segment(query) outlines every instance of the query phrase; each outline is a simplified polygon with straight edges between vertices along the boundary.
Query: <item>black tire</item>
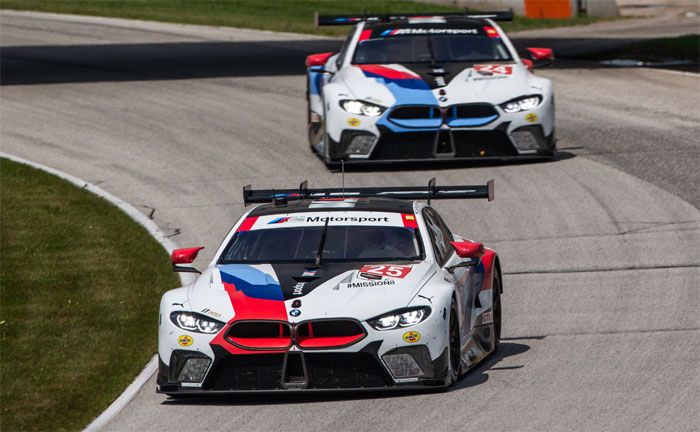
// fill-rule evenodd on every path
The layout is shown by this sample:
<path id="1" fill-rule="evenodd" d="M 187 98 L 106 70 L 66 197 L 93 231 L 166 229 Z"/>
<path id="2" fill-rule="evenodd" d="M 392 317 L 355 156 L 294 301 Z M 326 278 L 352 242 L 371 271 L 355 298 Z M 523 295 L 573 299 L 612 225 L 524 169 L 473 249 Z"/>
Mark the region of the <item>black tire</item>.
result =
<path id="1" fill-rule="evenodd" d="M 493 351 L 497 350 L 500 343 L 502 326 L 501 290 L 500 276 L 497 271 L 494 277 L 492 293 L 493 291 L 493 304 L 492 308 L 493 320 L 494 344 Z"/>
<path id="2" fill-rule="evenodd" d="M 449 358 L 448 385 L 451 385 L 455 383 L 459 377 L 460 373 L 460 369 L 461 347 L 459 331 L 459 323 L 456 304 L 453 299 L 451 306 L 448 331 L 449 349 L 448 347 Z"/>

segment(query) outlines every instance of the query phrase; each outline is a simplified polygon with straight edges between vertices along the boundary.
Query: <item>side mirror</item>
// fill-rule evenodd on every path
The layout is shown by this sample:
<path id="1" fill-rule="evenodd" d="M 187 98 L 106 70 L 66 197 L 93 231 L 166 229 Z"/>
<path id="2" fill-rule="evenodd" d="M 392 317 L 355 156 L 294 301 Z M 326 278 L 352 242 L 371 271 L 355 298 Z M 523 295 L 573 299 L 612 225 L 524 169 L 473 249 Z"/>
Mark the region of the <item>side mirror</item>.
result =
<path id="1" fill-rule="evenodd" d="M 463 241 L 459 242 L 453 241 L 450 242 L 455 249 L 455 253 L 460 257 L 468 260 L 447 268 L 448 272 L 453 273 L 456 268 L 465 267 L 477 266 L 484 254 L 484 247 L 483 243 L 480 243 L 468 241 Z"/>
<path id="2" fill-rule="evenodd" d="M 521 59 L 521 61 L 529 71 L 534 69 L 534 63 L 532 60 L 528 59 Z"/>
<path id="3" fill-rule="evenodd" d="M 308 55 L 305 63 L 307 68 L 318 66 L 323 67 L 331 56 L 335 53 L 332 52 L 327 52 L 323 53 L 320 53 Z"/>
<path id="4" fill-rule="evenodd" d="M 172 267 L 174 272 L 182 272 L 201 273 L 197 269 L 190 265 L 196 258 L 200 250 L 204 249 L 204 247 L 193 247 L 191 248 L 173 249 L 171 256 Z"/>
<path id="5" fill-rule="evenodd" d="M 527 50 L 530 54 L 533 63 L 533 67 L 544 67 L 549 66 L 553 63 L 554 59 L 554 54 L 552 49 L 548 48 L 540 48 L 528 47 Z"/>

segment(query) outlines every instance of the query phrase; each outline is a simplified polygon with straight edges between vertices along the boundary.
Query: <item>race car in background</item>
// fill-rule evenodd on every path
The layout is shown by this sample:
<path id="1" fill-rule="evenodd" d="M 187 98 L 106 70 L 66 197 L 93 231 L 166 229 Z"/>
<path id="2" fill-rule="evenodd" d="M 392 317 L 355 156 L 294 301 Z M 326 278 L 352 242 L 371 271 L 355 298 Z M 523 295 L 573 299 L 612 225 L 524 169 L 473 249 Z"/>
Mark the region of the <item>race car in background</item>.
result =
<path id="1" fill-rule="evenodd" d="M 496 252 L 452 232 L 429 201 L 439 199 L 493 198 L 493 185 L 437 187 L 432 180 L 427 187 L 308 189 L 304 184 L 297 190 L 244 190 L 244 202 L 264 203 L 245 213 L 229 232 L 210 263 L 191 285 L 166 292 L 161 299 L 158 346 L 159 361 L 158 391 L 172 396 L 250 391 L 266 391 L 419 388 L 447 386 L 498 348 L 501 331 L 501 266 Z M 201 247 L 174 250 L 172 254 L 173 270 L 198 272 L 191 264 Z"/>
<path id="2" fill-rule="evenodd" d="M 353 163 L 479 159 L 538 158 L 551 157 L 555 149 L 554 99 L 551 81 L 532 74 L 536 62 L 543 67 L 553 60 L 552 49 L 528 48 L 532 59 L 521 59 L 506 35 L 494 20 L 512 20 L 510 11 L 480 14 L 445 14 L 353 16 L 316 16 L 317 25 L 354 25 L 340 52 L 314 54 L 306 57 L 307 75 L 308 126 L 310 147 L 330 165 L 343 161 Z"/>

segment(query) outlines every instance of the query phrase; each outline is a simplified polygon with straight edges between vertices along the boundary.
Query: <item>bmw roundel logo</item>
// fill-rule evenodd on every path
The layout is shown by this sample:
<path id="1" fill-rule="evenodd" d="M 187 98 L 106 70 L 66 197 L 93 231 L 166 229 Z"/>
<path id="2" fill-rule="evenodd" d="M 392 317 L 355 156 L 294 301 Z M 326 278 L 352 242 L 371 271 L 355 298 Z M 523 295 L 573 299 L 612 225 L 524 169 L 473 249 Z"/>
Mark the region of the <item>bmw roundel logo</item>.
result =
<path id="1" fill-rule="evenodd" d="M 297 309 L 291 309 L 289 313 L 291 316 L 296 317 L 300 315 L 301 315 L 301 311 Z"/>
<path id="2" fill-rule="evenodd" d="M 439 99 L 440 102 L 445 102 L 449 99 L 445 96 L 440 96 Z"/>

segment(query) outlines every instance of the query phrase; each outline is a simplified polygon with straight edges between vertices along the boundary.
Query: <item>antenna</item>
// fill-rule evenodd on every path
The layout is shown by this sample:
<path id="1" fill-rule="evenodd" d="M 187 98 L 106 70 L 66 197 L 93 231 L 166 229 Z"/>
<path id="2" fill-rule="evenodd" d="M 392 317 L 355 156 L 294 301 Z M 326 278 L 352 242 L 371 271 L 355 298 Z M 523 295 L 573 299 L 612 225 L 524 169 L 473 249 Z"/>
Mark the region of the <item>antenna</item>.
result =
<path id="1" fill-rule="evenodd" d="M 300 183 L 299 190 L 299 194 L 302 200 L 303 199 L 307 199 L 309 194 L 308 191 L 308 182 L 309 181 L 305 180 L 304 181 Z"/>

